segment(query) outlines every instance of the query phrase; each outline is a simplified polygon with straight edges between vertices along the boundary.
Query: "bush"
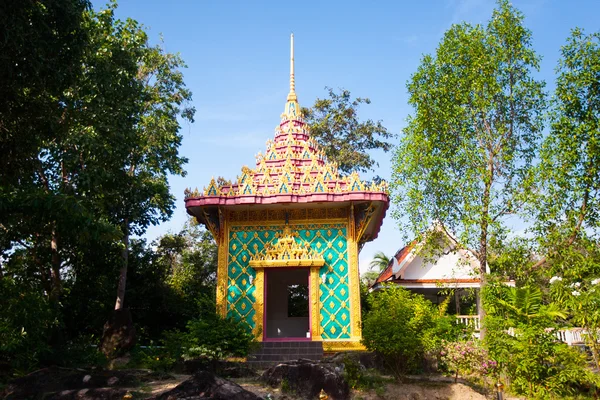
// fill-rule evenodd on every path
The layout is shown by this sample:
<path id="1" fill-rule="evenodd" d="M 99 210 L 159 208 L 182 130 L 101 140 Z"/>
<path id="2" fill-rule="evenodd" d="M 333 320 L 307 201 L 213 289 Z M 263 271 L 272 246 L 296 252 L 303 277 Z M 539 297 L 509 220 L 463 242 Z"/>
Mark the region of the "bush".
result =
<path id="1" fill-rule="evenodd" d="M 441 340 L 445 338 L 440 326 L 452 326 L 447 318 L 443 316 L 435 306 L 421 295 L 414 294 L 403 288 L 395 286 L 389 286 L 384 289 L 371 294 L 368 300 L 371 308 L 364 321 L 363 336 L 363 343 L 369 350 L 377 353 L 382 359 L 389 370 L 396 376 L 419 370 L 426 352 L 439 348 Z M 457 332 L 450 330 L 449 336 L 455 335 Z"/>
<path id="2" fill-rule="evenodd" d="M 19 374 L 24 374 L 35 368 L 41 363 L 52 358 L 53 351 L 49 343 L 49 338 L 58 327 L 56 315 L 48 300 L 41 294 L 23 285 L 19 285 L 11 279 L 4 278 L 0 280 L 0 296 L 2 303 L 0 310 L 0 363 L 7 363 L 13 371 Z"/>
<path id="3" fill-rule="evenodd" d="M 511 389 L 518 394 L 526 395 L 530 398 L 563 398 L 569 395 L 575 395 L 600 384 L 600 378 L 587 367 L 586 355 L 576 349 L 558 341 L 553 331 L 557 326 L 556 321 L 564 317 L 564 313 L 553 303 L 545 304 L 540 289 L 535 287 L 508 288 L 490 283 L 483 292 L 483 299 L 488 312 L 485 322 L 487 331 L 485 340 L 491 357 L 497 361 L 503 373 L 507 376 Z"/>
<path id="4" fill-rule="evenodd" d="M 488 353 L 483 347 L 480 341 L 469 340 L 467 341 L 447 342 L 443 340 L 440 355 L 441 362 L 447 367 L 449 371 L 454 372 L 455 376 L 455 383 L 460 375 L 467 376 L 465 375 L 475 374 L 484 376 L 495 375 L 497 368 L 497 362 L 489 357 Z"/>
<path id="5" fill-rule="evenodd" d="M 216 314 L 209 314 L 205 313 L 202 317 L 189 321 L 185 331 L 174 330 L 165 332 L 163 336 L 162 346 L 152 347 L 145 349 L 137 349 L 133 363 L 157 371 L 169 371 L 175 363 L 180 361 L 203 358 L 207 360 L 214 367 L 216 361 L 232 357 L 246 357 L 255 345 L 254 337 L 242 323 Z"/>

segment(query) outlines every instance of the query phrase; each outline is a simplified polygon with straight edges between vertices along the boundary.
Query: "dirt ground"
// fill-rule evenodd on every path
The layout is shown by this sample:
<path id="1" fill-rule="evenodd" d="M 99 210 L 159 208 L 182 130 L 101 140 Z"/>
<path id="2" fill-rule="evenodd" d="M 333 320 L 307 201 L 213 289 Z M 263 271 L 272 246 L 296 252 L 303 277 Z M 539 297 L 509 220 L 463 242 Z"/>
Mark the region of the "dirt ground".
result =
<path id="1" fill-rule="evenodd" d="M 461 383 L 433 382 L 428 381 L 426 382 L 404 383 L 387 383 L 381 397 L 373 390 L 366 391 L 354 390 L 351 396 L 351 400 L 462 400 L 487 400 L 485 396 L 477 392 L 468 386 Z M 236 382 L 246 389 L 264 398 L 269 394 L 273 400 L 299 400 L 301 399 L 291 394 L 283 394 L 280 390 L 264 386 L 258 382 L 246 380 L 236 380 Z"/>
<path id="2" fill-rule="evenodd" d="M 394 382 L 391 377 L 386 377 L 387 382 L 377 390 L 354 390 L 351 396 L 352 400 L 469 400 L 485 400 L 486 397 L 463 383 L 448 382 L 446 378 L 441 376 L 433 376 L 427 377 L 420 376 L 407 379 L 403 382 Z M 121 386 L 120 389 L 135 395 L 135 398 L 145 398 L 158 395 L 172 389 L 188 378 L 189 375 L 170 374 L 166 376 L 158 376 L 153 380 L 154 376 L 150 375 L 151 379 L 145 379 L 135 386 Z M 282 393 L 280 388 L 273 388 L 264 385 L 256 378 L 237 378 L 232 380 L 246 389 L 265 399 L 274 400 L 298 400 L 302 399 L 291 393 Z M 127 371 L 121 370 L 119 376 L 124 379 Z M 144 371 L 140 370 L 138 374 Z M 91 374 L 95 376 L 100 374 Z"/>
<path id="3" fill-rule="evenodd" d="M 373 390 L 366 391 L 354 390 L 351 397 L 352 400 L 472 400 L 486 400 L 485 396 L 477 392 L 468 386 L 461 383 L 435 382 L 425 381 L 410 383 L 389 383 L 385 385 L 385 389 L 381 397 Z M 301 400 L 292 394 L 283 394 L 279 388 L 266 387 L 259 382 L 247 378 L 245 379 L 232 379 L 238 384 L 261 397 L 266 398 L 269 394 L 271 399 L 276 400 Z M 177 375 L 175 380 L 150 382 L 143 392 L 148 395 L 156 395 L 171 389 L 188 377 L 185 375 Z"/>
<path id="4" fill-rule="evenodd" d="M 420 382 L 418 383 L 390 383 L 385 386 L 385 390 L 382 396 L 379 396 L 373 391 L 366 392 L 354 391 L 352 399 L 357 400 L 361 399 L 366 400 L 430 400 L 486 400 L 485 396 L 475 391 L 472 388 L 460 383 Z"/>

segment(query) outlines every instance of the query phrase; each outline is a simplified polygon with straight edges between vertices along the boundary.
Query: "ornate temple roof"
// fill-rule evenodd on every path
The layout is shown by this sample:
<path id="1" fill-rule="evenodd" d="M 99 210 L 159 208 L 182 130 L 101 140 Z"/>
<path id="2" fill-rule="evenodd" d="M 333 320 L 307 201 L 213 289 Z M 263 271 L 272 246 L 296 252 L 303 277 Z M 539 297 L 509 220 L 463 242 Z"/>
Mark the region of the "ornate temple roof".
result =
<path id="1" fill-rule="evenodd" d="M 241 175 L 233 182 L 220 182 L 213 179 L 201 192 L 197 189 L 185 191 L 186 207 L 209 206 L 229 206 L 245 204 L 262 204 L 331 202 L 363 200 L 389 202 L 387 182 L 378 183 L 362 181 L 356 172 L 346 176 L 340 176 L 337 164 L 333 162 L 328 162 L 323 151 L 319 147 L 316 141 L 310 137 L 310 128 L 304 120 L 295 90 L 293 39 L 292 35 L 290 79 L 290 90 L 280 124 L 276 127 L 274 140 L 267 140 L 265 153 L 259 153 L 256 157 L 256 167 L 253 169 L 243 166 Z"/>

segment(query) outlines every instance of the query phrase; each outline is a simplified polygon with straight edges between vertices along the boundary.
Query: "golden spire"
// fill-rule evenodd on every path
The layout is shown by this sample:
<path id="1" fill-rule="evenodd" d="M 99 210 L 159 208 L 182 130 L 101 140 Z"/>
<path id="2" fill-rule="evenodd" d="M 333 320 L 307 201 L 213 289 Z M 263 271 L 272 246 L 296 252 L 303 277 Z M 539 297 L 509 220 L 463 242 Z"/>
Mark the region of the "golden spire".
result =
<path id="1" fill-rule="evenodd" d="M 287 101 L 284 112 L 284 116 L 289 120 L 298 118 L 301 112 L 300 107 L 298 103 L 296 94 L 295 89 L 295 83 L 294 60 L 294 36 L 295 35 L 291 34 L 290 49 L 290 91 L 287 97 Z"/>
<path id="2" fill-rule="evenodd" d="M 295 84 L 294 61 L 294 36 L 292 32 L 291 36 L 291 40 L 290 44 L 291 48 L 290 55 L 290 91 L 287 98 L 288 101 L 297 101 L 297 99 L 295 91 Z"/>

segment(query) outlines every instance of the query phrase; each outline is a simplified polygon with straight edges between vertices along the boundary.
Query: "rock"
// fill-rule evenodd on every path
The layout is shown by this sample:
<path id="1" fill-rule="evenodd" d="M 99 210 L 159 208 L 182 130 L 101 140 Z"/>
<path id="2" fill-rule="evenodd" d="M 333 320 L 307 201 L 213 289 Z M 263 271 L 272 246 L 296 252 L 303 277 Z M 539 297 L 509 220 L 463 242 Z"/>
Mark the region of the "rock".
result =
<path id="1" fill-rule="evenodd" d="M 117 371 L 95 370 L 83 370 L 67 368 L 52 367 L 42 369 L 13 380 L 0 390 L 0 399 L 20 399 L 55 398 L 66 399 L 73 398 L 92 399 L 96 398 L 101 399 L 121 398 L 125 394 L 121 388 L 134 387 L 143 382 L 174 378 L 170 375 L 140 370 L 123 370 Z M 55 397 L 48 397 L 50 394 Z"/>
<path id="2" fill-rule="evenodd" d="M 123 368 L 130 362 L 131 358 L 131 357 L 129 353 L 127 353 L 110 361 L 108 367 L 110 369 L 118 369 Z"/>
<path id="3" fill-rule="evenodd" d="M 336 372 L 334 364 L 324 363 L 320 363 L 310 360 L 299 359 L 299 360 L 282 363 L 272 367 L 263 373 L 261 379 L 265 382 L 273 387 L 281 385 L 281 382 L 285 379 L 290 388 L 303 398 L 312 399 L 317 397 L 322 390 L 333 400 L 347 400 L 350 396 L 350 390 L 349 386 L 340 373 Z"/>
<path id="4" fill-rule="evenodd" d="M 133 347 L 135 343 L 135 328 L 132 321 L 131 314 L 129 309 L 121 309 L 114 311 L 110 319 L 104 326 L 103 335 L 100 342 L 100 350 L 110 359 L 117 357 L 125 353 Z"/>
<path id="5" fill-rule="evenodd" d="M 207 371 L 199 371 L 190 378 L 172 389 L 156 397 L 150 398 L 157 400 L 170 400 L 188 398 L 195 399 L 232 400 L 261 400 L 261 398 L 238 385 L 225 379 L 218 377 Z"/>
<path id="6" fill-rule="evenodd" d="M 42 398 L 45 400 L 121 400 L 128 393 L 127 389 L 117 388 L 96 388 L 94 389 L 66 390 Z"/>
<path id="7" fill-rule="evenodd" d="M 119 382 L 119 378 L 115 377 L 112 377 L 107 380 L 107 385 L 109 386 L 113 386 L 117 383 Z"/>

